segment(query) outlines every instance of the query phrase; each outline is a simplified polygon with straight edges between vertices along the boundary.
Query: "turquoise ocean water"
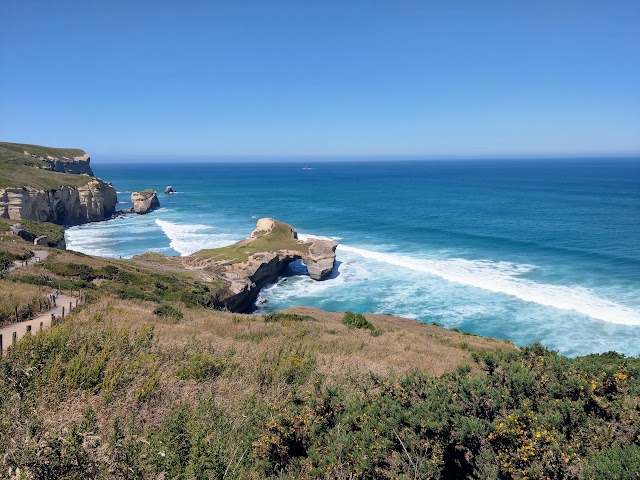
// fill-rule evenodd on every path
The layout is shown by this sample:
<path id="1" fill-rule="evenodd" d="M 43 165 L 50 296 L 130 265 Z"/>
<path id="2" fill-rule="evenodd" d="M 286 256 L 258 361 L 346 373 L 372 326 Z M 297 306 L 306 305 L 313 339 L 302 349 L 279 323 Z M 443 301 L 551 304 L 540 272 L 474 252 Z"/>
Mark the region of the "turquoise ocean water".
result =
<path id="1" fill-rule="evenodd" d="M 520 345 L 538 341 L 569 356 L 614 350 L 631 355 L 640 355 L 640 159 L 546 160 L 311 163 L 303 170 L 304 163 L 220 163 L 94 164 L 95 174 L 115 185 L 123 208 L 129 207 L 130 191 L 150 187 L 162 192 L 168 184 L 179 192 L 170 196 L 159 193 L 162 209 L 145 216 L 134 216 L 68 229 L 68 247 L 90 254 L 125 258 L 150 250 L 169 255 L 186 255 L 203 248 L 221 247 L 246 237 L 260 217 L 273 217 L 295 226 L 301 235 L 329 237 L 338 241 L 337 265 L 329 281 L 315 282 L 304 275 L 304 267 L 297 263 L 290 265 L 287 282 L 279 282 L 261 292 L 262 312 L 304 304 L 327 310 L 390 313 L 482 335 L 508 339 Z"/>

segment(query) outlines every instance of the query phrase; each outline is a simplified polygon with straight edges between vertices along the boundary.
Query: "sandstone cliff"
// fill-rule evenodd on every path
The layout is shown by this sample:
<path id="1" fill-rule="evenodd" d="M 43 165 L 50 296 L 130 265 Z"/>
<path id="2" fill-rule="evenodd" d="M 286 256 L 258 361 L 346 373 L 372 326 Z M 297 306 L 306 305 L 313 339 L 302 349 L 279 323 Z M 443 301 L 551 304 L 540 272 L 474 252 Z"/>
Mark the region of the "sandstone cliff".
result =
<path id="1" fill-rule="evenodd" d="M 71 157 L 60 155 L 60 158 L 47 153 L 46 157 L 24 150 L 24 155 L 27 155 L 45 162 L 49 165 L 49 169 L 56 172 L 72 174 L 84 174 L 93 176 L 93 172 L 90 166 L 90 156 L 85 153 Z"/>
<path id="2" fill-rule="evenodd" d="M 73 225 L 108 219 L 114 213 L 117 202 L 116 190 L 110 184 L 91 177 L 90 156 L 81 149 L 56 148 L 35 145 L 0 142 L 0 218 L 55 223 L 61 225 Z"/>
<path id="3" fill-rule="evenodd" d="M 132 192 L 131 197 L 131 201 L 133 204 L 133 209 L 135 213 L 140 214 L 145 214 L 150 212 L 161 207 L 157 196 L 157 192 L 151 189 L 148 189 L 143 191 L 137 192 Z"/>
<path id="4" fill-rule="evenodd" d="M 73 225 L 102 220 L 108 218 L 114 213 L 117 202 L 117 195 L 115 190 L 110 184 L 98 179 L 87 179 L 87 185 L 77 187 L 71 186 L 63 186 L 59 188 L 45 191 L 36 189 L 28 186 L 22 187 L 7 187 L 0 189 L 0 217 L 16 220 L 28 220 L 42 222 L 49 222 L 64 225 Z"/>

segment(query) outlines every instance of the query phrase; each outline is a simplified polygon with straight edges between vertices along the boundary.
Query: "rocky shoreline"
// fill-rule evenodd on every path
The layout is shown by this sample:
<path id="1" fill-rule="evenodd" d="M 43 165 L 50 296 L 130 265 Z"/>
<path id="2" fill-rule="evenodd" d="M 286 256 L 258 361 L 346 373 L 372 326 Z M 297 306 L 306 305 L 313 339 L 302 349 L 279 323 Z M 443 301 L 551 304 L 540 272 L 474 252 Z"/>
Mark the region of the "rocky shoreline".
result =
<path id="1" fill-rule="evenodd" d="M 311 239 L 301 242 L 294 227 L 270 218 L 263 218 L 258 221 L 255 229 L 249 237 L 235 244 L 218 249 L 201 251 L 187 257 L 162 257 L 163 261 L 173 263 L 182 270 L 198 271 L 203 280 L 225 286 L 216 291 L 215 305 L 233 312 L 251 312 L 260 291 L 265 286 L 276 282 L 291 262 L 302 260 L 307 267 L 309 275 L 313 280 L 320 281 L 325 280 L 334 268 L 337 244 L 331 240 Z M 87 183 L 83 186 L 63 185 L 49 190 L 38 189 L 29 186 L 15 187 L 10 186 L 0 189 L 0 217 L 16 221 L 48 222 L 62 226 L 72 226 L 117 218 L 130 214 L 146 214 L 161 207 L 157 193 L 154 189 L 131 192 L 132 209 L 116 211 L 117 193 L 111 184 L 93 176 L 89 156 L 81 150 L 75 150 L 78 154 L 71 157 L 60 154 L 54 149 L 39 147 L 36 153 L 24 149 L 23 156 L 43 162 L 39 167 L 27 163 L 25 167 L 51 171 L 53 176 L 61 173 L 73 175 L 67 181 L 79 185 L 83 183 L 70 179 L 82 175 L 87 175 Z M 17 222 L 13 228 L 13 234 L 38 245 L 48 244 L 48 238 L 34 235 Z M 163 193 L 171 194 L 176 191 L 168 185 Z M 64 239 L 54 246 L 65 250 Z"/>

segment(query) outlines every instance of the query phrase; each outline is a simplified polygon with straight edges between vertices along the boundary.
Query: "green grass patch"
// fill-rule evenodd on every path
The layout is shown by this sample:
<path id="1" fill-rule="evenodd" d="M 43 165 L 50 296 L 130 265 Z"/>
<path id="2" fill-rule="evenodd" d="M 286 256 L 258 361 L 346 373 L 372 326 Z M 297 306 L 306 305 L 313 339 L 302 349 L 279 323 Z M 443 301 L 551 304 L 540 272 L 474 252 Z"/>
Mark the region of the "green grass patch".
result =
<path id="1" fill-rule="evenodd" d="M 305 321 L 317 321 L 314 317 L 307 315 L 303 315 L 292 313 L 276 312 L 263 315 L 263 320 L 266 322 L 271 322 L 292 321 L 296 322 Z"/>
<path id="2" fill-rule="evenodd" d="M 178 321 L 183 319 L 183 313 L 179 309 L 167 304 L 163 304 L 156 307 L 153 312 L 155 316 L 172 319 Z"/>
<path id="3" fill-rule="evenodd" d="M 64 277 L 78 277 L 88 283 L 99 276 L 99 274 L 87 265 L 74 263 L 64 263 L 44 262 L 43 267 L 55 274 Z"/>
<path id="4" fill-rule="evenodd" d="M 309 246 L 291 237 L 291 226 L 275 220 L 275 225 L 271 232 L 249 242 L 243 241 L 237 243 L 226 247 L 198 251 L 190 256 L 200 259 L 211 259 L 219 261 L 241 262 L 246 260 L 250 255 L 261 252 L 266 252 L 287 249 L 298 251 L 302 254 L 308 253 Z"/>
<path id="5" fill-rule="evenodd" d="M 178 371 L 178 377 L 184 380 L 203 380 L 209 378 L 214 378 L 222 374 L 227 367 L 227 359 L 223 357 L 215 356 L 205 352 L 197 352 L 183 362 Z"/>
<path id="6" fill-rule="evenodd" d="M 58 149 L 0 142 L 0 188 L 30 186 L 37 189 L 46 190 L 58 189 L 66 185 L 78 187 L 86 185 L 88 181 L 88 177 L 84 175 L 79 175 L 60 173 L 47 170 L 49 163 L 30 156 L 23 153 L 25 149 L 44 157 L 50 154 L 59 158 L 63 156 L 70 157 L 84 155 L 83 151 L 75 149 Z"/>
<path id="7" fill-rule="evenodd" d="M 346 325 L 350 328 L 364 329 L 374 331 L 375 327 L 369 322 L 366 319 L 362 314 L 347 311 L 342 319 L 342 323 Z"/>
<path id="8" fill-rule="evenodd" d="M 48 246 L 54 247 L 55 246 L 64 239 L 64 226 L 46 222 L 36 222 L 25 220 L 20 220 L 20 222 L 27 231 L 36 237 L 46 236 L 47 238 Z"/>

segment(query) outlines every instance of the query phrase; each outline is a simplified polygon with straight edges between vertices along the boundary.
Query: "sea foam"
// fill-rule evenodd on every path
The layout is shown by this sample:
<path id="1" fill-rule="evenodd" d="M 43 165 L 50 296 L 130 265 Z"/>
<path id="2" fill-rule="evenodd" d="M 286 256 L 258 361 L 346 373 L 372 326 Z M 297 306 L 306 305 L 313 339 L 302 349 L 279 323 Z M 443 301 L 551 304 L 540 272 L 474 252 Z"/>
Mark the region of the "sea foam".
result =
<path id="1" fill-rule="evenodd" d="M 489 291 L 513 296 L 521 300 L 559 309 L 573 311 L 607 322 L 624 325 L 640 325 L 640 312 L 624 305 L 599 297 L 588 289 L 580 286 L 555 285 L 540 283 L 521 277 L 536 268 L 532 265 L 486 260 L 470 260 L 461 258 L 445 259 L 423 259 L 397 254 L 374 251 L 340 244 L 338 248 L 338 252 L 348 252 L 375 261 L 439 277 L 448 281 Z"/>
<path id="2" fill-rule="evenodd" d="M 180 224 L 164 220 L 156 219 L 155 223 L 161 228 L 163 232 L 170 241 L 170 247 L 179 253 L 183 256 L 189 255 L 199 250 L 222 247 L 234 243 L 240 239 L 235 235 L 224 233 L 214 233 L 214 227 L 200 224 Z"/>

